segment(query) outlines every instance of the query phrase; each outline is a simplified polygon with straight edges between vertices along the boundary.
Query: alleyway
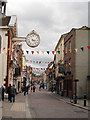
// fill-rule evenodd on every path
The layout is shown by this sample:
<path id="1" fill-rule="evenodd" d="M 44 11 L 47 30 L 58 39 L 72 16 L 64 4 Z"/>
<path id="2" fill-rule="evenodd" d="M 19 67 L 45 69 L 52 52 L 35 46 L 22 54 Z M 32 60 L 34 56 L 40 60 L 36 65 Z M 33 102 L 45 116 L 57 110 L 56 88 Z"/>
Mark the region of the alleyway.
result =
<path id="1" fill-rule="evenodd" d="M 7 98 L 3 103 L 3 107 L 2 112 L 3 118 L 88 118 L 88 111 L 71 105 L 66 103 L 64 100 L 61 100 L 61 101 L 57 99 L 53 96 L 52 95 L 51 93 L 46 91 L 42 89 L 40 92 L 38 89 L 38 85 L 35 93 L 34 93 L 30 91 L 29 90 L 29 94 L 25 96 L 21 93 L 16 96 L 16 102 L 14 103 L 9 103 L 7 100 Z"/>

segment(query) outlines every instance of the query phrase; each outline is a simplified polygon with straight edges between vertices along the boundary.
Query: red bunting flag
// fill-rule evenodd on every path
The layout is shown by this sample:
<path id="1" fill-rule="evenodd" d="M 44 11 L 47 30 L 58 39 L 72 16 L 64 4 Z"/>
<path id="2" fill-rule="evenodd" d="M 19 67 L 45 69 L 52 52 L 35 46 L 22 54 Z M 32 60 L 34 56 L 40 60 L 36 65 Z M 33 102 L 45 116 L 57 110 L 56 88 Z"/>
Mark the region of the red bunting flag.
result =
<path id="1" fill-rule="evenodd" d="M 35 62 L 38 63 L 38 61 Z"/>
<path id="2" fill-rule="evenodd" d="M 66 50 L 63 50 L 64 54 L 66 53 Z"/>
<path id="3" fill-rule="evenodd" d="M 31 51 L 32 55 L 34 52 L 35 51 Z"/>
<path id="4" fill-rule="evenodd" d="M 18 57 L 15 58 L 18 59 Z"/>
<path id="5" fill-rule="evenodd" d="M 2 49 L 5 50 L 5 48 Z"/>
<path id="6" fill-rule="evenodd" d="M 22 53 L 23 55 L 23 50 L 21 51 Z"/>
<path id="7" fill-rule="evenodd" d="M 11 57 L 11 54 L 8 56 Z"/>
<path id="8" fill-rule="evenodd" d="M 90 49 L 90 46 L 87 46 L 88 49 Z"/>
<path id="9" fill-rule="evenodd" d="M 52 52 L 54 56 L 54 51 L 52 51 Z"/>

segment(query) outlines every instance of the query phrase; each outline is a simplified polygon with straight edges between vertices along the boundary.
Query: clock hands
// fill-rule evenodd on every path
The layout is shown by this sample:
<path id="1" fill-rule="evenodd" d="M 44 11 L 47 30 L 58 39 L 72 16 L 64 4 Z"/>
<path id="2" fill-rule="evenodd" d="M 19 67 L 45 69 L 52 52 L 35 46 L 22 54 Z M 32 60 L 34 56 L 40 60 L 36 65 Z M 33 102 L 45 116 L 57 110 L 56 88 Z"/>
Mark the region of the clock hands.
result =
<path id="1" fill-rule="evenodd" d="M 33 39 L 32 39 L 32 41 L 37 41 Z"/>

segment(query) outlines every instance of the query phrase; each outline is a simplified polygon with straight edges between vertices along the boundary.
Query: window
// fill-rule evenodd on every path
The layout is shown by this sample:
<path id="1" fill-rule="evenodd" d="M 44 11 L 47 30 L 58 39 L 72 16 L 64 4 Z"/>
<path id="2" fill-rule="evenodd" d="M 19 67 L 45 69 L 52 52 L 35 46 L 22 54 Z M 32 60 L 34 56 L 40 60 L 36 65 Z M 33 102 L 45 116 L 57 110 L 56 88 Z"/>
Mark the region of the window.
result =
<path id="1" fill-rule="evenodd" d="M 65 54 L 67 54 L 67 46 L 65 46 Z"/>
<path id="2" fill-rule="evenodd" d="M 1 35 L 0 37 L 0 54 L 1 52 Z"/>
<path id="3" fill-rule="evenodd" d="M 69 49 L 71 49 L 71 40 L 69 43 Z"/>

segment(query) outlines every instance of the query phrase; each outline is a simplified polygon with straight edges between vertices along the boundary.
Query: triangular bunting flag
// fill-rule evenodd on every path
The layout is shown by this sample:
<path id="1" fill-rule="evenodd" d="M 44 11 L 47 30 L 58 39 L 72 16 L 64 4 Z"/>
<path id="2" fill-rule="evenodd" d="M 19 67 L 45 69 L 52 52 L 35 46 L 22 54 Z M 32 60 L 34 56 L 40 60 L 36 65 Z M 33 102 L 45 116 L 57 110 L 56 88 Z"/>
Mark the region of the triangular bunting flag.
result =
<path id="1" fill-rule="evenodd" d="M 81 47 L 82 52 L 84 49 L 84 47 Z"/>
<path id="2" fill-rule="evenodd" d="M 38 63 L 38 61 L 35 62 Z"/>
<path id="3" fill-rule="evenodd" d="M 29 61 L 32 63 L 32 60 Z"/>
<path id="4" fill-rule="evenodd" d="M 49 54 L 49 51 L 46 52 Z"/>
<path id="5" fill-rule="evenodd" d="M 63 50 L 64 54 L 66 53 L 66 50 Z"/>
<path id="6" fill-rule="evenodd" d="M 19 52 L 19 50 L 16 51 Z"/>
<path id="7" fill-rule="evenodd" d="M 54 55 L 54 51 L 52 51 L 53 56 Z"/>
<path id="8" fill-rule="evenodd" d="M 29 52 L 30 51 L 26 51 L 28 55 Z"/>
<path id="9" fill-rule="evenodd" d="M 39 55 L 39 51 L 35 51 L 38 53 Z"/>
<path id="10" fill-rule="evenodd" d="M 31 51 L 32 55 L 34 52 L 35 51 Z"/>
<path id="11" fill-rule="evenodd" d="M 6 49 L 9 51 L 10 49 L 11 48 Z"/>
<path id="12" fill-rule="evenodd" d="M 71 49 L 69 49 L 70 54 L 71 53 Z"/>
<path id="13" fill-rule="evenodd" d="M 22 51 L 22 55 L 24 53 L 23 49 Z"/>
<path id="14" fill-rule="evenodd" d="M 60 51 L 58 51 L 58 54 L 60 54 Z"/>
<path id="15" fill-rule="evenodd" d="M 2 49 L 5 50 L 5 48 Z"/>
<path id="16" fill-rule="evenodd" d="M 77 49 L 74 50 L 77 52 Z"/>
<path id="17" fill-rule="evenodd" d="M 41 52 L 44 54 L 44 51 Z"/>
<path id="18" fill-rule="evenodd" d="M 90 46 L 87 46 L 88 49 L 90 49 Z"/>
<path id="19" fill-rule="evenodd" d="M 39 61 L 39 65 L 41 62 L 42 61 Z"/>

